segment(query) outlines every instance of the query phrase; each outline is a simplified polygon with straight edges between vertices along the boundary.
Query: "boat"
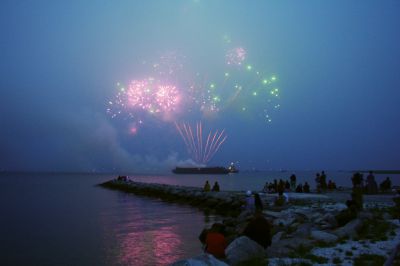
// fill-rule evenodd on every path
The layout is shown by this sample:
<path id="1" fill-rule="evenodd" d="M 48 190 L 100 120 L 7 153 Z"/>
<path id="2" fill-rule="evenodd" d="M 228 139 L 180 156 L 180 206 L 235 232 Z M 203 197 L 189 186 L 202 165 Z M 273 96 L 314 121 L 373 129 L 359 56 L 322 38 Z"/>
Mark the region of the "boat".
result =
<path id="1" fill-rule="evenodd" d="M 177 174 L 221 174 L 238 173 L 238 169 L 234 167 L 235 166 L 231 164 L 228 168 L 222 167 L 177 167 L 171 171 L 174 173 Z"/>
<path id="2" fill-rule="evenodd" d="M 228 168 L 223 167 L 177 167 L 171 171 L 176 174 L 227 174 L 231 172 L 227 169 Z"/>
<path id="3" fill-rule="evenodd" d="M 229 167 L 228 166 L 229 173 L 237 173 L 240 171 L 235 167 L 234 163 L 231 163 Z"/>

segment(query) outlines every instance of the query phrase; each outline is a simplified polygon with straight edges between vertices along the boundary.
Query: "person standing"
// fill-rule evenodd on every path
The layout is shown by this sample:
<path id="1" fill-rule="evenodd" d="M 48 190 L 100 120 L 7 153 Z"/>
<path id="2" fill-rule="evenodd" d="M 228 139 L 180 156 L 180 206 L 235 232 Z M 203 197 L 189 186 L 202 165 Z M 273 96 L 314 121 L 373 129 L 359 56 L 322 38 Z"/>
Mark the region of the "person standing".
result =
<path id="1" fill-rule="evenodd" d="M 296 184 L 297 178 L 295 174 L 293 174 L 290 176 L 290 180 L 291 190 L 294 191 L 295 191 L 296 187 Z"/>

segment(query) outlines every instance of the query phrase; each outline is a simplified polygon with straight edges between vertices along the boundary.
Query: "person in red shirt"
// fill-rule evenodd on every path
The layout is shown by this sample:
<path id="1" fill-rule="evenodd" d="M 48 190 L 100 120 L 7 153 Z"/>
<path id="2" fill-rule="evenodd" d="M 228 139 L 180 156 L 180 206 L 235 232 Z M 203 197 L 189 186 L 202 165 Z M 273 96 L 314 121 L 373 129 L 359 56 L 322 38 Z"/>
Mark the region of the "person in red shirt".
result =
<path id="1" fill-rule="evenodd" d="M 214 223 L 211 228 L 207 233 L 206 235 L 205 244 L 205 252 L 209 253 L 210 254 L 219 259 L 224 259 L 225 257 L 225 249 L 227 246 L 227 242 L 223 233 L 223 228 L 224 226 L 220 223 Z"/>

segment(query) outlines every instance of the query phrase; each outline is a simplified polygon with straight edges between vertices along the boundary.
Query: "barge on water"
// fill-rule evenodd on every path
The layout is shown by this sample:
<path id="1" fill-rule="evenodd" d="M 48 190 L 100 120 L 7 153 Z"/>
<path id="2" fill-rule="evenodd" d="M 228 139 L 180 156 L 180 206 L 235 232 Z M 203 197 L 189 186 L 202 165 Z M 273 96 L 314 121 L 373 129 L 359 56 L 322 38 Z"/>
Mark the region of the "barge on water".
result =
<path id="1" fill-rule="evenodd" d="M 230 167 L 229 168 L 221 167 L 177 167 L 171 171 L 176 174 L 221 174 L 238 173 L 238 169 Z"/>

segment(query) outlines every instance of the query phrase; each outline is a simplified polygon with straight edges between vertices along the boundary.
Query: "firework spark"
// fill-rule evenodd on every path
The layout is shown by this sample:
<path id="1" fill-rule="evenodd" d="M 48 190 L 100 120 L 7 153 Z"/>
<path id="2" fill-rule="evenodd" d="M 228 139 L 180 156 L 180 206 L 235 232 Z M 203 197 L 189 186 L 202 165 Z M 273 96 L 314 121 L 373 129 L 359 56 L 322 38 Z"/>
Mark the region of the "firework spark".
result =
<path id="1" fill-rule="evenodd" d="M 205 164 L 210 161 L 220 148 L 225 141 L 227 137 L 224 130 L 209 131 L 207 138 L 203 138 L 203 128 L 201 122 L 196 123 L 195 128 L 188 124 L 184 123 L 179 124 L 175 121 L 175 125 L 186 147 L 188 153 L 196 163 Z"/>
<path id="2" fill-rule="evenodd" d="M 238 47 L 230 50 L 226 53 L 226 63 L 229 65 L 242 65 L 243 62 L 246 58 L 246 50 L 242 47 Z"/>

